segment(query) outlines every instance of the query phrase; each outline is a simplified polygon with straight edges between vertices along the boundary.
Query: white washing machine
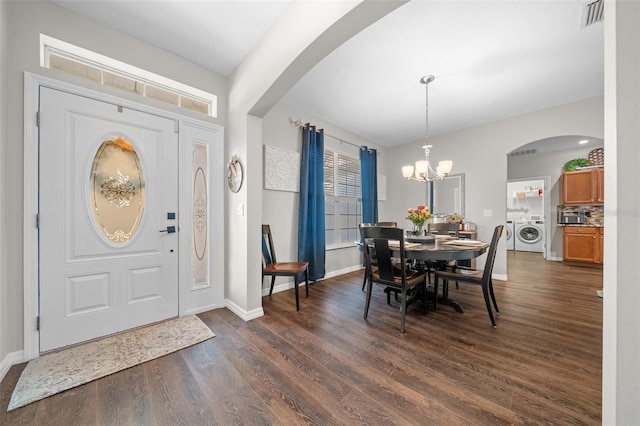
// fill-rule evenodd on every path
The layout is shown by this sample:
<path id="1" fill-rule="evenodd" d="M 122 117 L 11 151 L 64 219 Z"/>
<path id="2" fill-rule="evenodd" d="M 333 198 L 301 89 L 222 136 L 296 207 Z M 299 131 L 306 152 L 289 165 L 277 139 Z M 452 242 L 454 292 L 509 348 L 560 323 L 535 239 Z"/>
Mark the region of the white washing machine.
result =
<path id="1" fill-rule="evenodd" d="M 506 226 L 505 225 L 506 239 L 506 249 L 509 250 L 515 250 L 515 231 L 514 222 L 510 220 L 508 220 Z"/>
<path id="2" fill-rule="evenodd" d="M 515 250 L 519 251 L 540 252 L 544 252 L 544 221 L 540 220 L 517 220 L 515 223 Z"/>

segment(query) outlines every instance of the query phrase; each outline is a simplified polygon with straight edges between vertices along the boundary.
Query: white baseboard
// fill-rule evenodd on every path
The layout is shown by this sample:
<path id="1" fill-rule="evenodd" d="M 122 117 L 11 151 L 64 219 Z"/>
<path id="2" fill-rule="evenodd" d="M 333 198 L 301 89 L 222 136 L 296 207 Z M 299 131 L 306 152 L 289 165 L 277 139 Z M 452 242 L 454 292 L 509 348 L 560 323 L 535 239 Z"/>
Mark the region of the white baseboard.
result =
<path id="1" fill-rule="evenodd" d="M 245 321 L 249 321 L 256 318 L 264 316 L 264 312 L 262 307 L 254 309 L 255 310 L 248 311 L 242 308 L 227 298 L 225 301 L 225 306 L 235 314 Z"/>
<path id="2" fill-rule="evenodd" d="M 12 352 L 6 355 L 2 361 L 0 361 L 0 381 L 2 381 L 9 370 L 13 365 L 18 364 L 24 362 L 24 350 Z"/>
<path id="3" fill-rule="evenodd" d="M 563 258 L 561 257 L 548 257 L 547 260 L 552 261 L 557 261 L 562 262 L 563 260 Z"/>
<path id="4" fill-rule="evenodd" d="M 192 315 L 201 313 L 206 312 L 212 310 L 218 309 L 222 307 L 224 307 L 217 304 L 210 304 L 212 305 L 202 306 L 204 307 L 199 307 L 195 309 L 188 310 L 182 313 L 181 316 Z"/>
<path id="5" fill-rule="evenodd" d="M 342 270 L 333 271 L 325 274 L 325 277 L 322 279 L 326 279 L 353 272 L 361 270 L 365 269 L 364 268 L 364 267 L 360 265 L 350 267 L 341 269 Z"/>
<path id="6" fill-rule="evenodd" d="M 492 274 L 492 279 L 500 280 L 502 281 L 506 281 L 508 280 L 508 276 L 505 274 Z"/>

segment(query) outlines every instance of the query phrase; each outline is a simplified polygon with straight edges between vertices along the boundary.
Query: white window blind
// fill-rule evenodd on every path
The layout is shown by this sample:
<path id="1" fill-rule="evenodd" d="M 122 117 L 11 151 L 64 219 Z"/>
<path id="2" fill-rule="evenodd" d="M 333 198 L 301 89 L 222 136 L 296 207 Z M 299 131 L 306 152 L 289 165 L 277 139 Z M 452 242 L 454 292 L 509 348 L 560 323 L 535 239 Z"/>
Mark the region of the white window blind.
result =
<path id="1" fill-rule="evenodd" d="M 328 249 L 352 246 L 358 238 L 358 225 L 362 220 L 361 189 L 361 176 L 359 159 L 325 148 L 324 161 L 325 218 L 326 238 L 326 245 Z"/>

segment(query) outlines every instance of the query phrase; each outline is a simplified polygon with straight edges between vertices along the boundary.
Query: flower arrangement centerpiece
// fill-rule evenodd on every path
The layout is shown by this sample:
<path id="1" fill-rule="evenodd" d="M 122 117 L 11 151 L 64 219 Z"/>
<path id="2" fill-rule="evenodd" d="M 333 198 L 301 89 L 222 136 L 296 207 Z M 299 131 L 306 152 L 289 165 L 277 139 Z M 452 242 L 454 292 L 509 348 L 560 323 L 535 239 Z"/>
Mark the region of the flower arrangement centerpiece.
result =
<path id="1" fill-rule="evenodd" d="M 417 208 L 410 208 L 407 210 L 408 216 L 405 218 L 409 220 L 413 223 L 414 233 L 420 237 L 423 233 L 423 227 L 425 222 L 429 220 L 432 217 L 428 208 L 422 205 L 418 205 Z"/>

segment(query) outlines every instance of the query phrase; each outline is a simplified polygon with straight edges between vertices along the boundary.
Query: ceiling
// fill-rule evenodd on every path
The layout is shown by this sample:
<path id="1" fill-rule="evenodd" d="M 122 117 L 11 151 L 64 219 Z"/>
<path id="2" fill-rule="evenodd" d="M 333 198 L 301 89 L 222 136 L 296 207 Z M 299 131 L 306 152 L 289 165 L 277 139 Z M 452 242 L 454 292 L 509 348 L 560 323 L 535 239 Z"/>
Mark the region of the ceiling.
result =
<path id="1" fill-rule="evenodd" d="M 525 0 L 471 1 L 413 0 L 397 9 L 355 36 L 329 55 L 292 87 L 282 100 L 289 105 L 387 147 L 415 141 L 425 137 L 425 85 L 418 83 L 421 77 L 430 74 L 437 78 L 429 86 L 429 135 L 434 136 L 604 94 L 604 42 L 602 21 L 582 29 L 580 23 L 584 1 L 566 0 Z M 197 63 L 224 76 L 229 75 L 287 6 L 289 1 L 108 1 L 102 0 L 84 1 L 50 0 L 55 3 Z"/>

